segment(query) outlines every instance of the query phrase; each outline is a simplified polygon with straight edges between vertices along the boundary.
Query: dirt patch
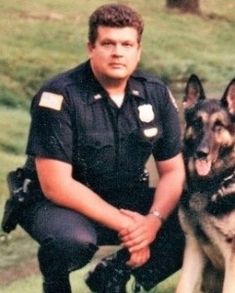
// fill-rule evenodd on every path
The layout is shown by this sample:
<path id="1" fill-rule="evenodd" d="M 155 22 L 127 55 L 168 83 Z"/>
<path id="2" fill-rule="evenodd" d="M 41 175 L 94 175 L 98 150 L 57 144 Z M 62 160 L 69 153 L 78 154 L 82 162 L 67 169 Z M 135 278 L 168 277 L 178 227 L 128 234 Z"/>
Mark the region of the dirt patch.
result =
<path id="1" fill-rule="evenodd" d="M 61 21 L 65 19 L 65 16 L 62 14 L 54 12 L 41 13 L 35 12 L 21 12 L 19 16 L 24 19 L 29 20 L 37 20 L 54 21 Z"/>
<path id="2" fill-rule="evenodd" d="M 34 258 L 26 261 L 22 261 L 18 263 L 13 267 L 9 267 L 4 269 L 5 270 L 0 270 L 0 285 L 7 285 L 19 279 L 27 277 L 32 275 L 39 274 L 39 270 L 37 260 L 38 259 Z"/>
<path id="3" fill-rule="evenodd" d="M 37 258 L 35 257 L 31 257 L 33 258 L 21 260 L 13 265 L 15 266 L 10 266 L 3 268 L 5 269 L 0 269 L 0 286 L 6 286 L 15 281 L 34 275 L 40 274 Z M 103 246 L 95 255 L 92 260 L 94 263 L 98 261 L 103 257 L 112 253 L 118 249 L 118 246 Z"/>
<path id="4" fill-rule="evenodd" d="M 38 247 L 37 243 L 27 236 L 25 232 L 22 229 L 18 228 L 9 234 L 0 233 L 0 249 L 1 253 L 0 272 L 0 285 L 7 285 L 19 279 L 24 278 L 33 274 L 39 273 L 38 265 L 36 256 Z"/>

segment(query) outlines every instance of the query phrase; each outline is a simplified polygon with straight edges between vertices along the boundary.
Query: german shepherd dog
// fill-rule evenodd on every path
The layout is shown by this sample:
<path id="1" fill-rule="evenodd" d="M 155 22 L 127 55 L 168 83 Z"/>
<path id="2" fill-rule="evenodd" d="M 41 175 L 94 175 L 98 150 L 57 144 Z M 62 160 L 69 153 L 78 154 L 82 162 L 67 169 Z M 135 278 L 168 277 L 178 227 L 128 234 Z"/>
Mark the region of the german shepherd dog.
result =
<path id="1" fill-rule="evenodd" d="M 184 142 L 184 155 L 187 178 L 186 190 L 183 196 L 179 212 L 180 222 L 186 237 L 186 245 L 180 279 L 176 291 L 178 293 L 196 293 L 200 292 L 215 293 L 235 293 L 235 78 L 229 83 L 221 99 L 206 99 L 202 83 L 196 75 L 192 75 L 186 85 L 184 103 L 185 126 L 183 144 Z"/>

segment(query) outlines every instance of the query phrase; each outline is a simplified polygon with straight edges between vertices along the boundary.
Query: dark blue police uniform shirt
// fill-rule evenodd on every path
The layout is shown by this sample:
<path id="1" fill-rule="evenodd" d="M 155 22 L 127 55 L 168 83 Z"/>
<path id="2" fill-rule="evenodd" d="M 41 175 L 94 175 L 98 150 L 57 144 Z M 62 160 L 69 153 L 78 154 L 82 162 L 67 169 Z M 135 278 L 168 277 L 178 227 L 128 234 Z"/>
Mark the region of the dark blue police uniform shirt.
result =
<path id="1" fill-rule="evenodd" d="M 73 175 L 75 179 L 81 181 L 95 190 L 121 189 L 130 187 L 138 183 L 150 154 L 158 161 L 165 160 L 173 157 L 181 151 L 180 128 L 177 110 L 167 88 L 156 78 L 137 71 L 129 79 L 126 90 L 123 104 L 120 109 L 114 104 L 92 73 L 89 60 L 74 69 L 61 74 L 46 83 L 39 91 L 33 99 L 31 111 L 32 119 L 27 148 L 28 155 L 45 157 L 69 163 L 73 166 Z"/>

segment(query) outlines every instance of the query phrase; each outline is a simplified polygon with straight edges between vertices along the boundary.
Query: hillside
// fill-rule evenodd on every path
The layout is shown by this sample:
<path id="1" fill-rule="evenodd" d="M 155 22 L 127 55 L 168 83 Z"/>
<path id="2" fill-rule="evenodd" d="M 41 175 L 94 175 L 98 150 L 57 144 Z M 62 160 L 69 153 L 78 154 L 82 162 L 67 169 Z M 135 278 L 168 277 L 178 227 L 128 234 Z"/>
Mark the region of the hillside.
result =
<path id="1" fill-rule="evenodd" d="M 0 218 L 2 217 L 3 205 L 8 194 L 5 177 L 8 171 L 22 164 L 25 158 L 24 154 L 30 118 L 29 113 L 29 106 L 32 97 L 44 80 L 61 71 L 70 68 L 83 61 L 87 58 L 86 48 L 87 36 L 87 18 L 94 8 L 105 3 L 114 2 L 105 0 L 60 0 L 54 1 L 46 0 L 30 1 L 26 0 L 16 1 L 8 1 L 0 0 L 0 24 L 1 28 L 0 39 L 1 46 L 0 65 L 0 157 L 1 164 L 0 175 Z M 143 54 L 140 66 L 153 72 L 170 85 L 179 105 L 182 95 L 182 88 L 187 77 L 192 73 L 196 73 L 203 79 L 207 93 L 211 96 L 221 94 L 227 84 L 235 75 L 235 57 L 234 42 L 235 20 L 235 5 L 234 0 L 201 0 L 201 15 L 182 14 L 177 11 L 170 11 L 165 8 L 165 0 L 144 0 L 120 0 L 116 2 L 130 4 L 142 13 L 145 23 L 145 29 L 143 41 Z M 21 265 L 33 260 L 34 270 L 36 263 L 35 259 L 36 249 L 35 245 L 23 231 L 19 228 L 6 239 L 0 228 L 0 248 L 1 252 L 0 281 L 6 276 L 2 272 L 12 274 L 8 280 L 24 278 L 29 272 Z M 40 292 L 40 284 L 41 280 L 39 276 L 21 280 L 3 288 L 1 292 Z M 162 292 L 167 293 L 172 292 L 175 282 L 173 278 L 173 284 L 167 283 Z M 78 289 L 80 281 L 76 279 Z"/>
<path id="2" fill-rule="evenodd" d="M 0 68 L 0 105 L 5 105 L 13 107 L 20 106 L 27 107 L 32 96 L 44 80 L 61 70 L 69 68 L 86 59 L 87 19 L 94 7 L 112 1 L 62 0 L 56 1 L 42 0 L 35 2 L 25 0 L 19 1 L 1 1 L 0 24 L 2 28 L 0 38 L 1 45 Z M 202 16 L 183 14 L 174 11 L 165 10 L 165 1 L 148 0 L 148 6 L 144 0 L 131 0 L 127 1 L 118 1 L 123 3 L 127 2 L 141 12 L 145 21 L 144 45 L 143 56 L 141 66 L 149 69 L 168 82 L 180 82 L 191 73 L 195 72 L 211 84 L 211 88 L 216 91 L 234 76 L 235 53 L 234 46 L 235 16 L 235 5 L 233 0 L 205 0 L 201 1 Z"/>

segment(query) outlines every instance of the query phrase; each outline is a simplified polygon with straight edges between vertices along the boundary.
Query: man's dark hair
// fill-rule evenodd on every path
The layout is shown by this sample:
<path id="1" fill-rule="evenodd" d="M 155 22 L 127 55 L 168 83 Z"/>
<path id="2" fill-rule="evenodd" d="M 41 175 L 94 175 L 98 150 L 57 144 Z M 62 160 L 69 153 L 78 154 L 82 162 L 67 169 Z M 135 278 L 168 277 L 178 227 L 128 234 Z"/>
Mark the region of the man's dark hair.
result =
<path id="1" fill-rule="evenodd" d="M 118 28 L 131 27 L 137 29 L 138 38 L 138 42 L 140 43 L 144 27 L 144 24 L 141 16 L 135 11 L 131 8 L 125 5 L 119 4 L 106 4 L 108 5 L 103 5 L 95 10 L 91 15 L 89 19 L 89 30 L 88 37 L 90 44 L 94 44 L 97 38 L 98 32 L 98 26 L 104 26 Z"/>

